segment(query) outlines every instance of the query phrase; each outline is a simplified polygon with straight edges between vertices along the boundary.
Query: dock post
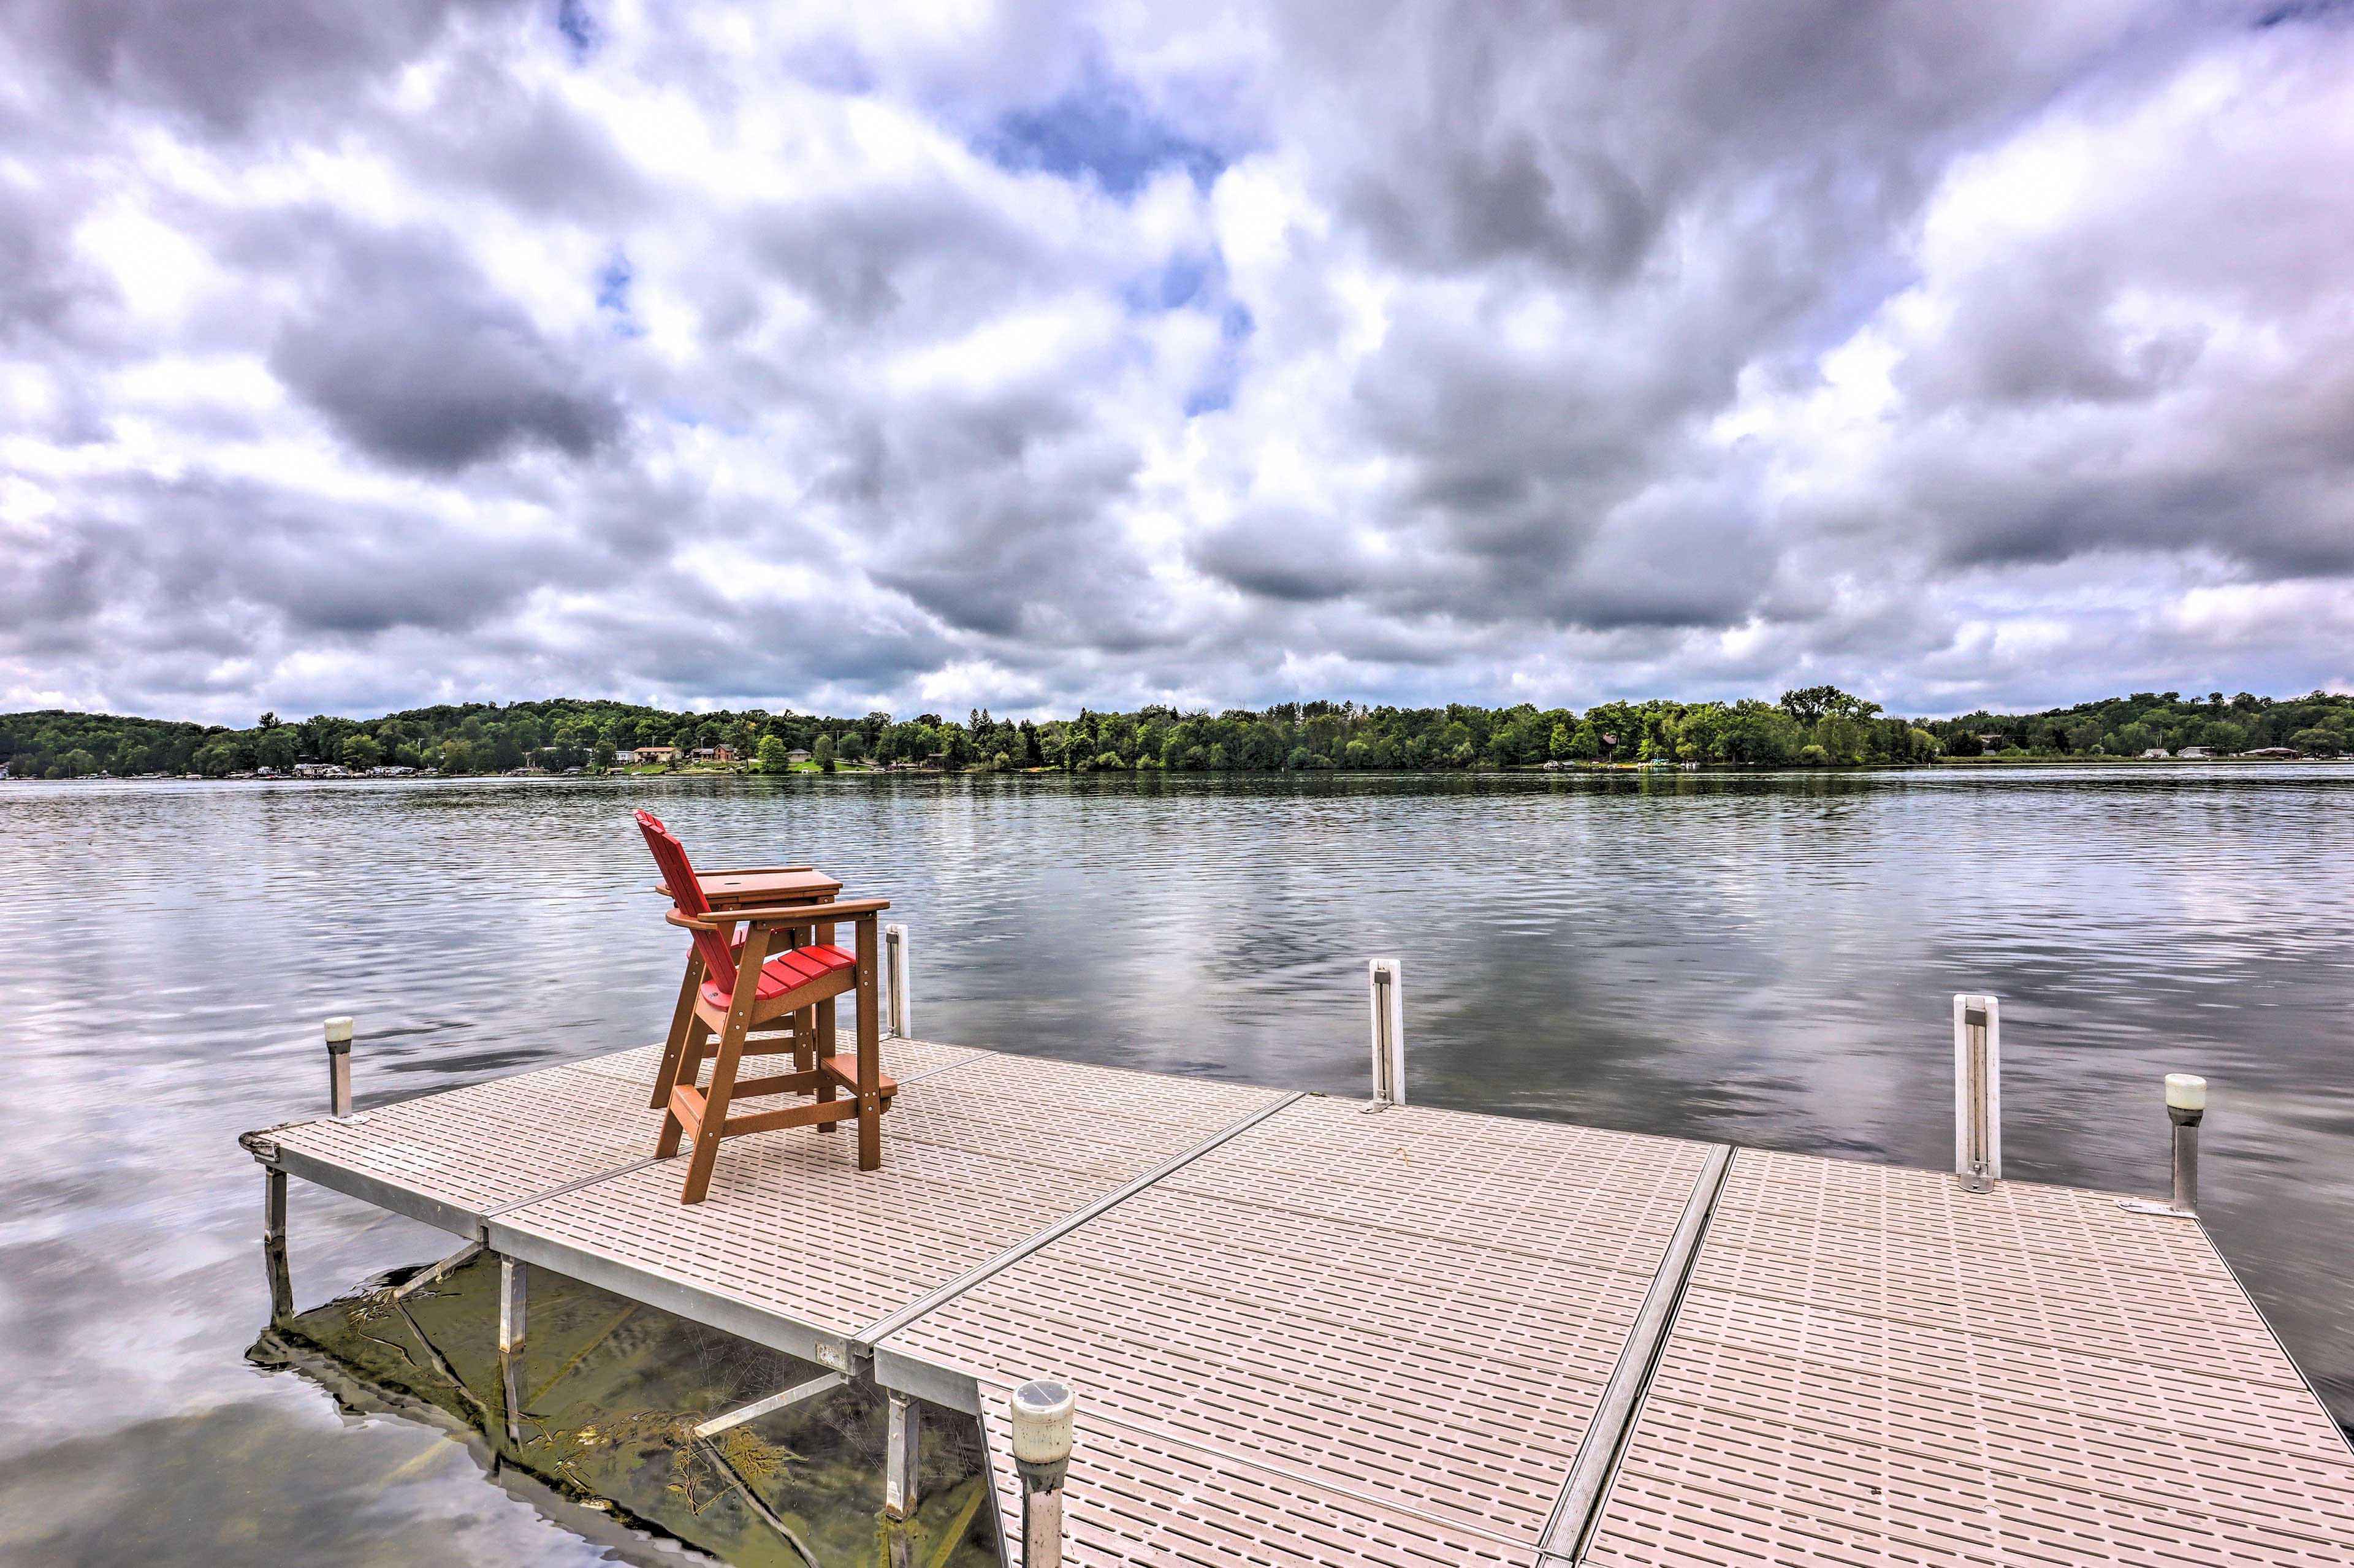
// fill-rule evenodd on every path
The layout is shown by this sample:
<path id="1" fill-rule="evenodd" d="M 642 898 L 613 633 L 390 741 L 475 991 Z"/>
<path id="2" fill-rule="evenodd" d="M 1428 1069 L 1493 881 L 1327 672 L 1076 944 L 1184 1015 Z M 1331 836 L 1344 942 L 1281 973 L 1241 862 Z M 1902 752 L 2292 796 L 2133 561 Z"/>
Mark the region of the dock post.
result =
<path id="1" fill-rule="evenodd" d="M 503 1355 L 523 1349 L 526 1337 L 526 1266 L 514 1257 L 502 1255 L 498 1347 Z"/>
<path id="2" fill-rule="evenodd" d="M 1956 1170 L 1965 1192 L 1988 1193 L 2001 1179 L 2001 1150 L 1999 1000 L 1991 995 L 1954 995 Z"/>
<path id="3" fill-rule="evenodd" d="M 1063 1487 L 1073 1446 L 1075 1395 L 1068 1386 L 1055 1380 L 1036 1380 L 1021 1384 L 1010 1396 L 1013 1451 L 1023 1487 L 1022 1568 L 1061 1568 L 1063 1558 Z"/>
<path id="4" fill-rule="evenodd" d="M 331 1116 L 338 1121 L 353 1121 L 351 1055 L 355 1022 L 350 1016 L 334 1016 L 324 1020 L 324 1037 L 328 1054 Z"/>
<path id="5" fill-rule="evenodd" d="M 288 1190 L 286 1172 L 274 1168 L 265 1168 L 265 1223 L 263 1239 L 265 1263 L 270 1295 L 270 1320 L 274 1325 L 294 1315 L 287 1245 Z"/>
<path id="6" fill-rule="evenodd" d="M 2186 1074 L 2167 1074 L 2165 1080 L 2165 1100 L 2172 1129 L 2172 1208 L 2185 1215 L 2196 1214 L 2198 1204 L 2198 1139 L 2206 1102 L 2207 1084 L 2202 1076 Z"/>
<path id="7" fill-rule="evenodd" d="M 919 1503 L 917 1470 L 920 1427 L 920 1408 L 907 1394 L 892 1391 L 888 1396 L 888 1428 L 886 1443 L 885 1513 L 902 1519 L 913 1516 Z"/>
<path id="8" fill-rule="evenodd" d="M 1377 1110 L 1405 1103 L 1402 966 L 1396 958 L 1370 959 L 1369 968 L 1373 1105 L 1367 1108 Z"/>
<path id="9" fill-rule="evenodd" d="M 885 924 L 884 930 L 887 994 L 885 1033 L 893 1038 L 912 1039 L 912 991 L 907 928 L 903 923 Z"/>
<path id="10" fill-rule="evenodd" d="M 502 1254 L 498 1336 L 505 1427 L 510 1443 L 519 1451 L 522 1444 L 523 1391 L 523 1350 L 526 1338 L 526 1265 Z"/>

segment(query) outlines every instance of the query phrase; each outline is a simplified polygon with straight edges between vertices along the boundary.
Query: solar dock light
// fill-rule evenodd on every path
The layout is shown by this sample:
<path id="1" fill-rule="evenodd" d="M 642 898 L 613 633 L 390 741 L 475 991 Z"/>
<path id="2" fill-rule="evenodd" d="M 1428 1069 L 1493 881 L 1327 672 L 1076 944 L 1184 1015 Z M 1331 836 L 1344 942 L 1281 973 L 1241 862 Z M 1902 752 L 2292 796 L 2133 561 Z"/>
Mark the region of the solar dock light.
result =
<path id="1" fill-rule="evenodd" d="M 324 1038 L 328 1055 L 331 1115 L 335 1120 L 347 1122 L 356 1120 L 353 1111 L 351 1056 L 355 1021 L 351 1017 L 339 1015 L 324 1019 Z"/>
<path id="2" fill-rule="evenodd" d="M 1073 1446 L 1074 1392 L 1066 1384 L 1050 1379 L 1023 1383 L 1010 1396 L 1012 1447 L 1023 1485 L 1023 1568 L 1061 1568 L 1063 1558 L 1063 1487 Z"/>
<path id="3" fill-rule="evenodd" d="M 1964 1191 L 1980 1194 L 1991 1192 L 2001 1178 L 2001 1150 L 1999 1001 L 1994 996 L 1956 994 L 1953 998 L 1955 1060 L 1955 1167 Z"/>
<path id="4" fill-rule="evenodd" d="M 1369 969 L 1373 1102 L 1368 1110 L 1380 1110 L 1405 1103 L 1405 1045 L 1404 1042 L 1402 967 L 1397 958 L 1370 959 Z"/>
<path id="5" fill-rule="evenodd" d="M 2198 1163 L 2198 1136 L 2207 1101 L 2207 1084 L 2202 1075 L 2175 1073 L 2165 1077 L 2165 1100 L 2172 1129 L 2172 1188 L 2174 1210 L 2184 1214 L 2197 1213 Z"/>
<path id="6" fill-rule="evenodd" d="M 2202 1075 L 2170 1072 L 2164 1078 L 2164 1100 L 2172 1130 L 2171 1144 L 2172 1197 L 2168 1203 L 2128 1199 L 2119 1205 L 2132 1212 L 2181 1217 L 2196 1217 L 2198 1202 L 2198 1139 L 2207 1102 L 2208 1083 Z"/>

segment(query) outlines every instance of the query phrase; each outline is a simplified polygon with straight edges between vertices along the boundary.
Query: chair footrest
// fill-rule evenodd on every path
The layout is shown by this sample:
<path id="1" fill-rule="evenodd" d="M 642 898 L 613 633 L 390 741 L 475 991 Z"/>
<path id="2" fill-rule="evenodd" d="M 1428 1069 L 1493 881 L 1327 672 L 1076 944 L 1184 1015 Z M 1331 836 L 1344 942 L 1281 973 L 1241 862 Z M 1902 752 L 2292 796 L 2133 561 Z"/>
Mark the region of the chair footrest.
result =
<path id="1" fill-rule="evenodd" d="M 853 1054 L 835 1054 L 822 1058 L 820 1064 L 821 1072 L 855 1094 L 858 1086 L 858 1068 L 856 1056 Z M 887 1103 L 896 1094 L 897 1084 L 889 1075 L 878 1073 L 877 1080 L 879 1097 Z"/>

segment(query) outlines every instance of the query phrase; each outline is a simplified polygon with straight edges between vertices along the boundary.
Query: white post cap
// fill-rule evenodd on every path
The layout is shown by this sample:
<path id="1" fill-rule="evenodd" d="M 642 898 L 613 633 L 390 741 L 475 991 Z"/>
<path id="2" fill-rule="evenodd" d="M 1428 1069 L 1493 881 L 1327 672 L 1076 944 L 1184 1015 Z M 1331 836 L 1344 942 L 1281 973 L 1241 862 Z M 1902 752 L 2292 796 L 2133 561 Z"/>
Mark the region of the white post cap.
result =
<path id="1" fill-rule="evenodd" d="M 2203 1076 L 2190 1074 L 2171 1073 L 2165 1076 L 2165 1103 L 2170 1108 L 2203 1112 L 2207 1098 L 2207 1083 Z"/>
<path id="2" fill-rule="evenodd" d="M 330 1044 L 347 1044 L 353 1040 L 355 1022 L 351 1016 L 339 1016 L 327 1017 L 324 1021 L 324 1038 Z"/>
<path id="3" fill-rule="evenodd" d="M 1022 1383 L 1011 1395 L 1012 1446 L 1016 1462 L 1042 1465 L 1052 1464 L 1068 1459 L 1073 1446 L 1074 1393 L 1066 1384 L 1050 1379 Z"/>

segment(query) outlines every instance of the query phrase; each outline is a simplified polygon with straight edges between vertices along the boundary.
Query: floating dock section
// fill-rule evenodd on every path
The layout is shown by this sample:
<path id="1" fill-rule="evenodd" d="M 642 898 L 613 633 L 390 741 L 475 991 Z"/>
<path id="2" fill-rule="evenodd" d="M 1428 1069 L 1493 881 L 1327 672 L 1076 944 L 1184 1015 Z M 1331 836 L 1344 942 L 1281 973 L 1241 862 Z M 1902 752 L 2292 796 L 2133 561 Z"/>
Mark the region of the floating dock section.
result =
<path id="1" fill-rule="evenodd" d="M 901 1083 L 879 1172 L 856 1171 L 852 1139 L 793 1128 L 729 1140 L 705 1203 L 682 1207 L 676 1162 L 653 1160 L 651 1046 L 246 1137 L 265 1166 L 982 1423 L 1010 1562 L 1018 1557 L 1021 1496 L 1002 1417 L 1013 1384 L 1051 1375 L 1077 1391 L 1077 1440 L 1066 1488 L 1066 1563 L 1331 1568 L 1943 1564 L 2319 1565 L 2354 1563 L 2354 1453 L 2194 1219 L 2125 1211 L 2113 1195 L 2010 1181 L 1973 1195 L 1951 1175 L 1089 1066 L 916 1041 L 885 1041 L 885 1069 Z"/>

